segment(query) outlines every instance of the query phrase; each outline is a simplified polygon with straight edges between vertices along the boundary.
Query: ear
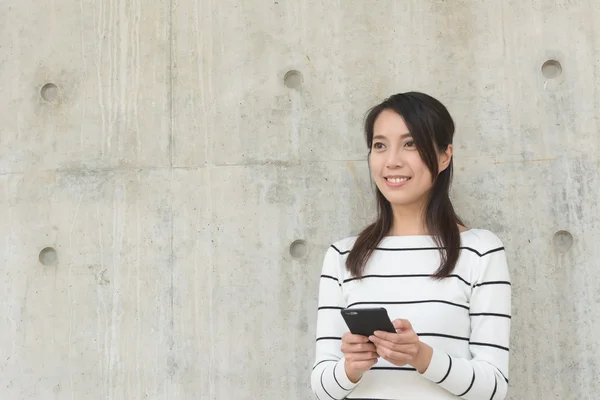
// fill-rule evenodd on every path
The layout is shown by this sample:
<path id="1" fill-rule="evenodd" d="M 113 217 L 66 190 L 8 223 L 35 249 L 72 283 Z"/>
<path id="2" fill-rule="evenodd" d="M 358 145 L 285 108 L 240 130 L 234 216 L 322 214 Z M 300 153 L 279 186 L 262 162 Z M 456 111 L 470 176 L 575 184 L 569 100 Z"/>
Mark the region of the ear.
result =
<path id="1" fill-rule="evenodd" d="M 439 170 L 438 173 L 440 173 L 447 169 L 450 164 L 451 158 L 452 160 L 453 150 L 453 145 L 449 144 L 444 152 L 440 153 L 438 159 Z"/>

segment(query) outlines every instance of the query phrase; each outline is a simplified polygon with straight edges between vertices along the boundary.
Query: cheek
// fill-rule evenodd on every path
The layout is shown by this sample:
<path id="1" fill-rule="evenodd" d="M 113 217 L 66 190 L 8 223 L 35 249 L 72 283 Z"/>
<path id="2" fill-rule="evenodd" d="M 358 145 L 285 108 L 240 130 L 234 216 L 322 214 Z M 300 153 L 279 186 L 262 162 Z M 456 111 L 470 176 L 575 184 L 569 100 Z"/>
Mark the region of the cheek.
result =
<path id="1" fill-rule="evenodd" d="M 421 187 L 425 190 L 429 190 L 433 185 L 432 178 L 430 171 L 425 167 L 424 169 L 420 171 L 419 178 L 419 183 Z"/>
<path id="2" fill-rule="evenodd" d="M 372 156 L 370 157 L 369 158 L 369 164 L 370 172 L 372 176 L 374 179 L 380 176 L 381 170 L 381 163 L 377 156 Z"/>
<path id="3" fill-rule="evenodd" d="M 432 176 L 429 170 L 425 164 L 419 159 L 411 164 L 414 175 L 417 180 L 418 180 L 419 186 L 424 187 L 428 187 L 432 186 Z"/>

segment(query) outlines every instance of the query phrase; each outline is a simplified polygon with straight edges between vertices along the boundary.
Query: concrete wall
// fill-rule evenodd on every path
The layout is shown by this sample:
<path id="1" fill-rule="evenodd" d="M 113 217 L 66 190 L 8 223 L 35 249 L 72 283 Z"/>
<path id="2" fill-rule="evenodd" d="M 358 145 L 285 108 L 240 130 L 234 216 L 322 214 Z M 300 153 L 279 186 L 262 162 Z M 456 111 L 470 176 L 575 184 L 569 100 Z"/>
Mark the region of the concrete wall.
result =
<path id="1" fill-rule="evenodd" d="M 323 254 L 330 241 L 356 233 L 372 216 L 372 199 L 360 122 L 367 108 L 389 94 L 413 89 L 428 92 L 446 103 L 457 122 L 455 199 L 457 208 L 471 226 L 493 229 L 506 243 L 515 285 L 510 399 L 594 399 L 599 388 L 600 285 L 597 276 L 600 257 L 600 147 L 598 114 L 600 94 L 600 8 L 596 2 L 579 0 L 465 1 L 177 0 L 163 1 L 121 0 L 24 0 L 0 3 L 0 399 L 308 399 L 312 358 L 317 287 Z M 547 60 L 558 60 L 563 70 L 554 78 L 552 67 L 541 70 Z M 306 255 L 301 248 L 289 249 L 294 240 L 305 240 Z"/>

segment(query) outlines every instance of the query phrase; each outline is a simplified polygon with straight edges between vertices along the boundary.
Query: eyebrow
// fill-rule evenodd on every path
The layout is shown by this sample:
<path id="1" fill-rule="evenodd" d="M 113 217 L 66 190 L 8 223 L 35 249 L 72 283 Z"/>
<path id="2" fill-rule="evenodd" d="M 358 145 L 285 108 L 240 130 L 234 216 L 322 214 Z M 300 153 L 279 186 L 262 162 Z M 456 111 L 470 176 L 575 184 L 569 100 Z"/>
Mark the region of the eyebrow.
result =
<path id="1" fill-rule="evenodd" d="M 411 133 L 405 133 L 400 136 L 400 139 L 405 139 L 413 136 L 412 135 Z M 383 135 L 375 135 L 373 138 L 373 140 L 378 139 L 388 139 Z"/>

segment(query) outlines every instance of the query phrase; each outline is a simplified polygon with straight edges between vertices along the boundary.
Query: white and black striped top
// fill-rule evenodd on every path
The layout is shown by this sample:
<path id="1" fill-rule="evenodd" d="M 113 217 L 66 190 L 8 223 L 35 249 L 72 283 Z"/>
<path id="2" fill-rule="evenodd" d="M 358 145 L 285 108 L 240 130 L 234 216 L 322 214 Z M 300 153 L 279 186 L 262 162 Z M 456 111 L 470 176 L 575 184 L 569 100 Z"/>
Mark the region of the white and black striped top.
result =
<path id="1" fill-rule="evenodd" d="M 509 343 L 511 320 L 511 285 L 503 243 L 494 233 L 483 229 L 472 229 L 461 233 L 461 253 L 454 272 L 449 277 L 439 281 L 430 277 L 440 266 L 440 254 L 431 236 L 397 236 L 384 238 L 367 263 L 363 280 L 353 279 L 345 267 L 345 260 L 356 238 L 348 238 L 333 244 L 325 255 L 320 283 L 316 333 L 316 358 L 311 376 L 311 387 L 319 400 L 343 399 L 405 400 L 467 399 L 505 399 L 508 390 Z M 344 307 L 385 307 L 391 319 L 401 318 L 409 320 L 421 341 L 433 347 L 433 356 L 429 367 L 423 375 L 408 366 L 398 367 L 382 359 L 355 384 L 351 383 L 345 374 L 343 355 L 340 350 L 342 336 L 348 329 L 340 313 Z"/>

